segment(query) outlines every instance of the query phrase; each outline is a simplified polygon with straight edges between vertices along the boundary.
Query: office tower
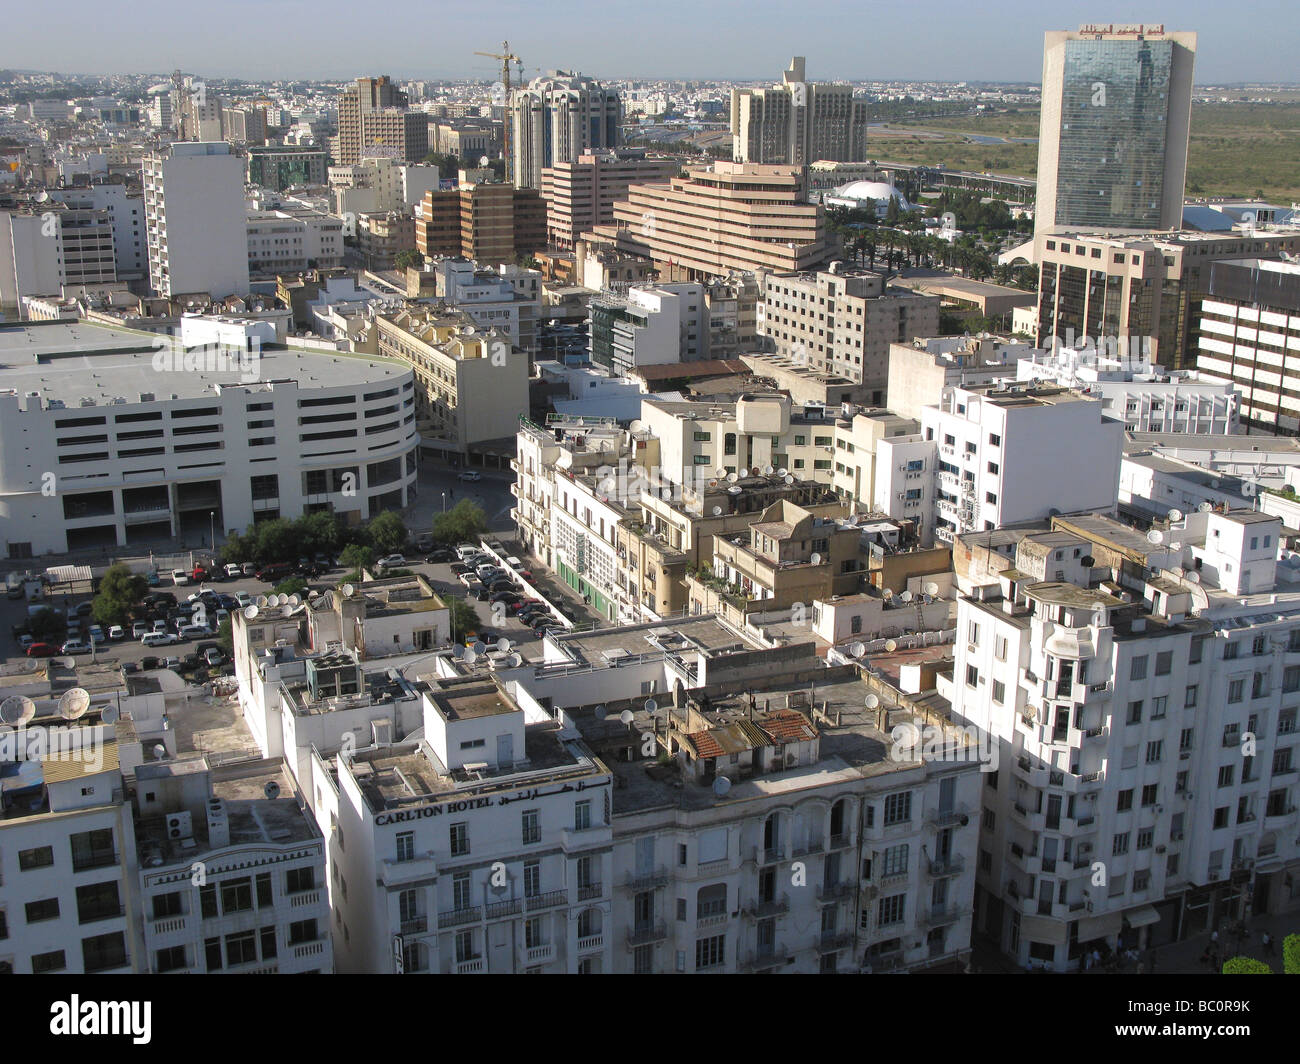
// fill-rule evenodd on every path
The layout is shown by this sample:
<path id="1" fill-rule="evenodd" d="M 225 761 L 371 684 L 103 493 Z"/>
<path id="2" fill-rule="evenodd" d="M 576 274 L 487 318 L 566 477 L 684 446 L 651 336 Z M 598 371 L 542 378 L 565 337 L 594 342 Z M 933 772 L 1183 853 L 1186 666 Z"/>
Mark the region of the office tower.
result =
<path id="1" fill-rule="evenodd" d="M 269 145 L 249 147 L 247 161 L 247 175 L 249 183 L 275 191 L 281 191 L 295 185 L 319 186 L 325 184 L 328 164 L 328 154 L 324 148 Z"/>
<path id="2" fill-rule="evenodd" d="M 143 157 L 144 202 L 151 286 L 160 295 L 172 296 L 184 293 L 206 293 L 216 298 L 248 292 L 248 254 L 244 192 L 244 161 L 224 142 L 177 143 Z"/>
<path id="3" fill-rule="evenodd" d="M 855 100 L 850 85 L 806 82 L 804 57 L 794 57 L 780 84 L 766 89 L 733 89 L 731 97 L 731 123 L 735 161 L 774 164 L 806 165 L 819 160 L 858 162 L 866 160 L 867 106 L 865 100 Z"/>
<path id="4" fill-rule="evenodd" d="M 1036 232 L 1070 227 L 1095 227 L 1167 230 L 1180 228 L 1184 191 L 1196 33 L 1165 32 L 1162 25 L 1083 25 L 1077 33 L 1065 31 L 1046 33 L 1039 145 Z"/>
<path id="5" fill-rule="evenodd" d="M 416 226 L 416 247 L 425 257 L 461 256 L 485 265 L 516 262 L 519 257 L 533 254 L 546 246 L 546 208 L 539 191 L 499 183 L 463 183 L 459 189 L 425 192 Z"/>
<path id="6" fill-rule="evenodd" d="M 371 78 L 359 78 L 354 86 L 349 87 L 340 98 L 338 112 L 338 157 L 334 161 L 341 165 L 356 164 L 366 150 L 381 147 L 392 149 L 396 158 L 412 162 L 421 162 L 428 153 L 428 118 L 421 112 L 409 112 L 406 94 L 397 90 L 387 76 Z"/>
<path id="7" fill-rule="evenodd" d="M 203 80 L 175 71 L 172 77 L 172 88 L 170 94 L 170 118 L 171 126 L 179 140 L 194 141 L 220 141 L 223 137 L 222 100 L 216 93 L 209 91 Z"/>
<path id="8" fill-rule="evenodd" d="M 587 150 L 618 147 L 620 140 L 621 103 L 618 93 L 583 75 L 561 71 L 551 71 L 548 75 L 534 79 L 527 88 L 512 92 L 508 120 L 512 122 L 512 148 L 514 183 L 521 188 L 541 188 L 543 168 L 572 161 Z"/>
<path id="9" fill-rule="evenodd" d="M 548 239 L 554 247 L 573 248 L 583 233 L 599 225 L 612 224 L 614 202 L 625 198 L 629 187 L 635 183 L 665 181 L 678 173 L 680 163 L 674 158 L 646 158 L 643 150 L 619 149 L 583 153 L 575 161 L 558 163 L 543 170 L 541 189 L 547 204 Z"/>

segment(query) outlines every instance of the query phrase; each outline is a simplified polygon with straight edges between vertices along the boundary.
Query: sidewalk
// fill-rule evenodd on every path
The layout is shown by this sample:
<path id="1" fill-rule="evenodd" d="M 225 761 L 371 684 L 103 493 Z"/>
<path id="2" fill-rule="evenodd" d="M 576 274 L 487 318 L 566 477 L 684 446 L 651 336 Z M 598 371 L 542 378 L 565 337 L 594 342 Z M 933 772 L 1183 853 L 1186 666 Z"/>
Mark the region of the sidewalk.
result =
<path id="1" fill-rule="evenodd" d="M 1240 940 L 1228 924 L 1219 927 L 1218 948 L 1220 955 L 1219 972 L 1224 961 L 1237 956 L 1250 957 L 1268 964 L 1278 973 L 1282 972 L 1282 942 L 1286 935 L 1300 932 L 1300 912 L 1257 917 L 1253 917 L 1246 922 L 1247 936 Z M 1155 973 L 1210 973 L 1211 969 L 1200 961 L 1202 953 L 1210 942 L 1210 932 L 1205 932 L 1183 941 L 1162 946 L 1150 952 L 1155 954 Z M 1261 938 L 1265 930 L 1273 939 L 1273 949 L 1271 954 L 1265 952 Z"/>

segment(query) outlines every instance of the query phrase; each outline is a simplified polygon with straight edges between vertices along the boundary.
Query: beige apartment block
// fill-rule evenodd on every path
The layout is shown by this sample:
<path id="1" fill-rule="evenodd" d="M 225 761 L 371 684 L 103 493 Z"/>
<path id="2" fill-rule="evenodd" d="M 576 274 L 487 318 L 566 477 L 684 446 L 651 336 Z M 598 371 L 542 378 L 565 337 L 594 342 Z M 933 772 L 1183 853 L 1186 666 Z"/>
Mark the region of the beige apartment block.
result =
<path id="1" fill-rule="evenodd" d="M 547 204 L 547 228 L 549 244 L 562 248 L 574 248 L 582 234 L 600 226 L 614 223 L 614 202 L 626 199 L 630 185 L 666 181 L 680 171 L 680 163 L 674 158 L 645 157 L 644 151 L 618 149 L 607 151 L 587 152 L 570 162 L 559 162 L 542 170 L 541 193 Z"/>

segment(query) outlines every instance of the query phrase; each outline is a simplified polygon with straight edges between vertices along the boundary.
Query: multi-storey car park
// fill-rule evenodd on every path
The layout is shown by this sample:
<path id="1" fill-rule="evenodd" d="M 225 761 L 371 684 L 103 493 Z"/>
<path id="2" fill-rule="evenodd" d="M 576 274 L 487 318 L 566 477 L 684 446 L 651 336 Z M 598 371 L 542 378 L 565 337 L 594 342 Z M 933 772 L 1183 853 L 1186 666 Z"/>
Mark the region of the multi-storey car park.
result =
<path id="1" fill-rule="evenodd" d="M 354 522 L 410 504 L 416 478 L 418 438 L 414 422 L 414 379 L 410 367 L 385 359 L 279 348 L 256 351 L 168 346 L 168 338 L 62 322 L 0 328 L 0 553 L 9 558 L 182 539 L 198 542 L 273 516 L 290 518 L 325 507 Z"/>

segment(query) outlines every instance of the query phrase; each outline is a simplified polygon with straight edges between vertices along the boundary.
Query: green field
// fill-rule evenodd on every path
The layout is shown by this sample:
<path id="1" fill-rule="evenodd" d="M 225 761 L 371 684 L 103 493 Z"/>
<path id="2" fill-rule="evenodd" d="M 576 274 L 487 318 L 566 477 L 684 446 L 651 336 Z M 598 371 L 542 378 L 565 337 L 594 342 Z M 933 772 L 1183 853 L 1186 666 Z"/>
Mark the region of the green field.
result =
<path id="1" fill-rule="evenodd" d="M 1261 196 L 1272 202 L 1289 203 L 1300 198 L 1300 103 L 1266 104 L 1215 104 L 1194 105 L 1188 162 L 1187 191 L 1188 196 Z M 905 124 L 891 123 L 887 129 L 872 128 L 869 134 L 870 155 L 874 159 L 1035 177 L 1038 148 L 1033 144 L 979 144 L 968 139 L 967 134 L 1001 137 L 1037 137 L 1038 114 L 1028 111 L 971 116 L 909 120 Z"/>

